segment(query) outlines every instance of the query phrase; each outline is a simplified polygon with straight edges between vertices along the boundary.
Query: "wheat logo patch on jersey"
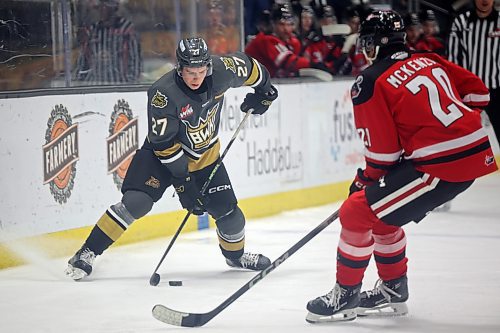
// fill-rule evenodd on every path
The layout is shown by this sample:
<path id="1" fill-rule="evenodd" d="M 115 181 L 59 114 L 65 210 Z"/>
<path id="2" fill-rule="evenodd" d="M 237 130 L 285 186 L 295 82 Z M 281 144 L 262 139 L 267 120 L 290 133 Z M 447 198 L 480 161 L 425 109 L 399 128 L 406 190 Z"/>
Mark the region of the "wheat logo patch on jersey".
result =
<path id="1" fill-rule="evenodd" d="M 134 118 L 128 103 L 122 99 L 114 105 L 114 109 L 111 115 L 111 121 L 109 125 L 109 136 L 106 140 L 107 150 L 107 168 L 108 174 L 113 174 L 113 180 L 119 190 L 120 190 L 128 168 L 136 151 L 139 147 L 138 130 L 138 117 Z"/>
<path id="2" fill-rule="evenodd" d="M 164 108 L 166 107 L 168 103 L 168 99 L 166 95 L 162 94 L 159 90 L 157 90 L 151 101 L 151 105 L 157 108 Z"/>
<path id="3" fill-rule="evenodd" d="M 225 67 L 226 70 L 230 70 L 234 73 L 236 73 L 236 65 L 234 59 L 233 59 L 229 57 L 220 57 L 221 61 L 224 63 Z"/>
<path id="4" fill-rule="evenodd" d="M 363 76 L 361 75 L 359 75 L 356 79 L 351 89 L 351 98 L 353 99 L 358 97 L 361 92 L 362 88 L 361 89 L 361 84 L 363 81 Z"/>
<path id="5" fill-rule="evenodd" d="M 153 188 L 158 189 L 160 186 L 160 181 L 156 178 L 152 176 L 150 176 L 150 177 L 145 183 L 145 185 L 149 186 Z"/>
<path id="6" fill-rule="evenodd" d="M 219 104 L 219 102 L 208 111 L 206 119 L 200 118 L 198 124 L 194 126 L 190 124 L 187 120 L 183 120 L 183 122 L 186 126 L 186 133 L 193 148 L 198 149 L 204 148 L 209 146 L 212 140 L 213 136 L 216 131 L 216 119 L 217 111 Z"/>
<path id="7" fill-rule="evenodd" d="M 181 119 L 185 119 L 191 116 L 194 112 L 192 106 L 189 104 L 185 105 L 187 106 L 181 107 L 181 110 L 179 114 L 179 118 Z"/>
<path id="8" fill-rule="evenodd" d="M 52 110 L 47 125 L 45 136 L 46 144 L 42 146 L 43 154 L 44 167 L 43 178 L 43 184 L 50 184 L 50 191 L 55 200 L 61 204 L 66 203 L 70 196 L 74 185 L 74 181 L 76 173 L 76 163 L 79 159 L 78 134 L 78 124 L 72 124 L 72 119 L 67 109 L 61 104 L 55 106 Z"/>

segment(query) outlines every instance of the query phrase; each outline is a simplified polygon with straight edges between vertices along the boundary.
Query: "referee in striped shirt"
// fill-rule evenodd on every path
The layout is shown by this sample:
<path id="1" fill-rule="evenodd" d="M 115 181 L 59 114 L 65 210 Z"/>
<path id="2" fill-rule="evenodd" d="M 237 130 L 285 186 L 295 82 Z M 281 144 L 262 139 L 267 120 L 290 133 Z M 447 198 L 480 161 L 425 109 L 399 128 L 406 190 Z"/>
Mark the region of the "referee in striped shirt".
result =
<path id="1" fill-rule="evenodd" d="M 137 83 L 140 77 L 142 70 L 142 59 L 139 38 L 131 21 L 123 17 L 118 15 L 119 5 L 119 0 L 99 0 L 96 7 L 99 12 L 100 20 L 89 27 L 83 30 L 80 53 L 76 65 L 75 72 L 76 80 L 85 82 L 90 85 L 109 84 L 132 83 Z"/>
<path id="2" fill-rule="evenodd" d="M 469 70 L 481 78 L 490 91 L 490 102 L 486 109 L 489 118 L 497 138 L 500 143 L 500 13 L 494 7 L 495 0 L 474 0 L 474 9 L 465 12 L 456 17 L 453 22 L 448 44 L 448 50 L 449 60 Z"/>

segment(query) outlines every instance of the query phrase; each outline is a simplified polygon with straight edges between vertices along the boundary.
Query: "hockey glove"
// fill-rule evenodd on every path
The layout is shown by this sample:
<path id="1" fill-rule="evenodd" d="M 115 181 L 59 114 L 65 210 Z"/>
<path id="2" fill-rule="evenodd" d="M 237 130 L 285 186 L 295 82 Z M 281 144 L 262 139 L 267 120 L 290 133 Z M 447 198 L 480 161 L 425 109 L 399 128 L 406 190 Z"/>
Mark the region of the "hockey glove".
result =
<path id="1" fill-rule="evenodd" d="M 186 209 L 195 215 L 202 215 L 205 211 L 205 206 L 209 201 L 208 197 L 202 196 L 197 186 L 193 175 L 189 174 L 186 178 L 172 178 L 172 182 L 178 195 L 182 207 Z"/>
<path id="2" fill-rule="evenodd" d="M 253 114 L 257 114 L 261 115 L 267 111 L 272 103 L 278 96 L 278 92 L 276 88 L 271 85 L 271 89 L 267 92 L 257 89 L 252 93 L 248 93 L 244 99 L 244 100 L 240 107 L 241 111 L 246 113 L 253 109 Z"/>
<path id="3" fill-rule="evenodd" d="M 374 181 L 364 175 L 364 170 L 360 168 L 357 169 L 357 174 L 349 189 L 349 196 L 353 194 L 355 192 L 357 192 L 362 190 L 368 186 L 374 183 Z"/>

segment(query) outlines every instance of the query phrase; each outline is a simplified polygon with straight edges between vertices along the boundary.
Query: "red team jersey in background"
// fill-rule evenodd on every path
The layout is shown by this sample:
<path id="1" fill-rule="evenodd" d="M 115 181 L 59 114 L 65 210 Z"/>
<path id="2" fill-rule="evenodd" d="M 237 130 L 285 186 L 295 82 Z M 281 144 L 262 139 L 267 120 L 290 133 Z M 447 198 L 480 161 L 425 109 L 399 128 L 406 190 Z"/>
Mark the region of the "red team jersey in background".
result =
<path id="1" fill-rule="evenodd" d="M 477 76 L 433 53 L 416 53 L 398 52 L 392 56 L 374 64 L 357 77 L 351 92 L 354 107 L 355 125 L 365 145 L 365 155 L 366 163 L 365 176 L 375 180 L 384 175 L 391 166 L 399 162 L 401 156 L 408 160 L 412 160 L 418 170 L 450 182 L 468 181 L 495 171 L 497 168 L 486 131 L 482 128 L 480 110 L 473 107 L 485 107 L 489 100 L 488 90 Z"/>
<path id="2" fill-rule="evenodd" d="M 293 36 L 286 42 L 272 34 L 266 35 L 260 32 L 255 39 L 248 43 L 245 49 L 245 53 L 253 57 L 265 66 L 271 74 L 271 77 L 285 77 L 296 76 L 298 69 L 310 67 L 310 62 L 307 58 L 299 56 L 301 48 L 301 43 L 297 38 Z"/>

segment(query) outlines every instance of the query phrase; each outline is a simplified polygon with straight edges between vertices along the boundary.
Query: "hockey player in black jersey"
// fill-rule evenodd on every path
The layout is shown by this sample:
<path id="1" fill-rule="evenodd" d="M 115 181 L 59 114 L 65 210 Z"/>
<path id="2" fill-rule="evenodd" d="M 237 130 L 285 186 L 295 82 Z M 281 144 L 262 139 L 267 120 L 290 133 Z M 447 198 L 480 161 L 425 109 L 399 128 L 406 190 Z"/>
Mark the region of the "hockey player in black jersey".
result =
<path id="1" fill-rule="evenodd" d="M 241 106 L 243 113 L 253 109 L 253 114 L 263 114 L 277 97 L 277 91 L 270 81 L 270 76 L 266 68 L 244 53 L 238 52 L 222 56 L 211 56 L 203 38 L 187 38 L 180 41 L 176 50 L 177 66 L 154 83 L 148 91 L 148 106 L 149 132 L 142 147 L 135 154 L 123 183 L 121 201 L 109 207 L 96 224 L 80 250 L 69 260 L 66 275 L 78 281 L 91 273 L 94 259 L 114 243 L 133 222 L 147 214 L 169 186 L 173 185 L 184 208 L 196 215 L 203 214 L 206 210 L 215 220 L 220 249 L 229 266 L 261 271 L 270 265 L 270 261 L 265 255 L 244 252 L 245 232 L 245 217 L 240 209 L 224 164 L 219 167 L 211 181 L 206 195 L 201 195 L 200 190 L 219 160 L 220 141 L 218 135 L 220 117 L 225 91 L 232 87 L 249 86 L 254 88 L 254 92 L 247 94 Z"/>

